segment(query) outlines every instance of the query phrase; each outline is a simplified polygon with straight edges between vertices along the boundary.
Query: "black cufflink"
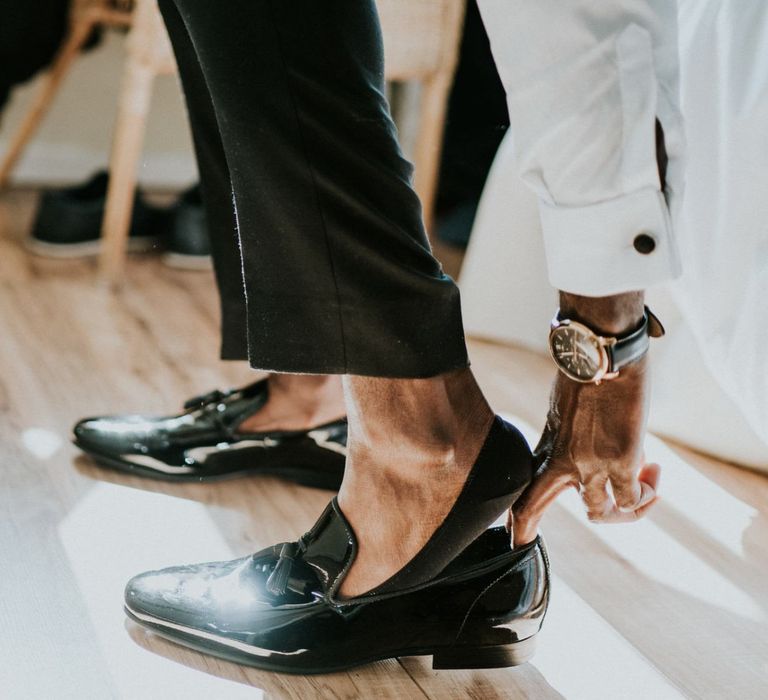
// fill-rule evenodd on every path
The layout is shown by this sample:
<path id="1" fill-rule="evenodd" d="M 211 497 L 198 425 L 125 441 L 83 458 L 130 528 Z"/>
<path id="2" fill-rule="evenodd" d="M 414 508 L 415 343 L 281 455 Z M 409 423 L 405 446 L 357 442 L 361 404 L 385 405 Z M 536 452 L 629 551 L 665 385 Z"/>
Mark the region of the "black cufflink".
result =
<path id="1" fill-rule="evenodd" d="M 636 236 L 633 242 L 633 246 L 637 252 L 646 255 L 652 253 L 656 246 L 656 243 L 653 237 L 644 233 Z"/>

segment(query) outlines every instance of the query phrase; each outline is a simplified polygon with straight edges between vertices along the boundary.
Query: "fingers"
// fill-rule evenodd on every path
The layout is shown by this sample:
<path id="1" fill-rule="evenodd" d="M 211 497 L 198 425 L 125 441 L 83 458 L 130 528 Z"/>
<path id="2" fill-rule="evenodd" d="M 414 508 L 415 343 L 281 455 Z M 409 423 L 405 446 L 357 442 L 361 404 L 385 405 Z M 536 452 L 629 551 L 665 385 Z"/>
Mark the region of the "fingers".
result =
<path id="1" fill-rule="evenodd" d="M 590 521 L 597 522 L 603 521 L 611 512 L 614 507 L 614 503 L 608 490 L 607 486 L 608 480 L 601 472 L 583 483 L 579 485 L 579 492 L 587 512 L 587 516 Z"/>
<path id="2" fill-rule="evenodd" d="M 661 470 L 659 464 L 649 464 L 642 467 L 637 476 L 637 491 L 639 495 L 633 507 L 619 506 L 608 488 L 609 480 L 605 477 L 596 476 L 587 483 L 579 486 L 572 472 L 552 466 L 545 466 L 539 475 L 518 500 L 511 510 L 508 524 L 513 534 L 514 546 L 521 546 L 530 542 L 536 537 L 541 517 L 554 500 L 565 490 L 572 487 L 577 487 L 587 510 L 588 516 L 591 522 L 612 524 L 633 522 L 645 516 L 658 499 L 658 487 Z"/>
<path id="3" fill-rule="evenodd" d="M 641 502 L 644 496 L 642 484 L 633 470 L 624 469 L 619 473 L 613 473 L 610 477 L 610 482 L 614 501 L 619 510 L 623 512 L 632 512 Z"/>
<path id="4" fill-rule="evenodd" d="M 636 486 L 639 486 L 639 495 L 631 501 L 628 501 L 628 505 L 620 505 L 618 497 L 616 499 L 616 503 L 619 511 L 629 513 L 634 512 L 655 498 L 655 493 L 654 489 L 644 482 L 638 480 Z"/>
<path id="5" fill-rule="evenodd" d="M 536 537 L 540 520 L 549 505 L 565 490 L 577 485 L 572 474 L 560 469 L 549 467 L 545 467 L 521 496 L 510 511 L 510 517 L 507 524 L 512 528 L 514 545 L 519 546 L 529 543 Z"/>
<path id="6" fill-rule="evenodd" d="M 608 502 L 604 503 L 602 512 L 597 514 L 585 500 L 590 518 L 593 522 L 608 523 L 622 523 L 633 522 L 644 516 L 658 499 L 657 489 L 660 477 L 660 466 L 656 464 L 650 464 L 643 467 L 637 475 L 637 489 L 639 495 L 635 504 L 631 507 L 624 506 L 620 507 L 614 499 L 609 498 Z"/>

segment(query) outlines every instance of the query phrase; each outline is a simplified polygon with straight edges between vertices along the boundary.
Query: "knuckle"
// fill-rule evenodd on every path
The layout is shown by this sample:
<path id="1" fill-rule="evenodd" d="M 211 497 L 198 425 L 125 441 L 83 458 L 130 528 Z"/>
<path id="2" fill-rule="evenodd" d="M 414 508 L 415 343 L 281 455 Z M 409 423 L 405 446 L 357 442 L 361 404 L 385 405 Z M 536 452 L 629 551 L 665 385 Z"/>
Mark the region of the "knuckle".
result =
<path id="1" fill-rule="evenodd" d="M 602 513 L 594 510 L 588 509 L 586 514 L 588 521 L 594 523 L 598 523 L 602 521 L 604 517 Z"/>
<path id="2" fill-rule="evenodd" d="M 609 478 L 613 489 L 617 491 L 630 491 L 634 488 L 636 481 L 635 477 L 633 475 L 619 474 L 612 474 Z"/>
<path id="3" fill-rule="evenodd" d="M 606 489 L 606 479 L 600 474 L 597 474 L 584 478 L 579 488 L 581 496 L 585 502 L 592 503 L 603 503 L 607 500 L 608 496 Z"/>
<path id="4" fill-rule="evenodd" d="M 618 507 L 626 509 L 632 508 L 632 507 L 637 505 L 639 499 L 634 496 L 615 496 L 615 500 Z"/>
<path id="5" fill-rule="evenodd" d="M 597 510 L 599 505 L 604 502 L 604 498 L 599 495 L 592 493 L 586 492 L 582 495 L 582 499 L 585 505 L 588 510 Z"/>
<path id="6" fill-rule="evenodd" d="M 588 516 L 601 517 L 606 508 L 607 496 L 604 491 L 594 493 L 596 492 L 585 491 L 582 495 L 582 500 L 586 509 Z"/>
<path id="7" fill-rule="evenodd" d="M 612 482 L 614 498 L 618 505 L 626 507 L 636 503 L 640 500 L 641 490 L 639 484 L 633 481 L 629 481 L 621 483 Z"/>

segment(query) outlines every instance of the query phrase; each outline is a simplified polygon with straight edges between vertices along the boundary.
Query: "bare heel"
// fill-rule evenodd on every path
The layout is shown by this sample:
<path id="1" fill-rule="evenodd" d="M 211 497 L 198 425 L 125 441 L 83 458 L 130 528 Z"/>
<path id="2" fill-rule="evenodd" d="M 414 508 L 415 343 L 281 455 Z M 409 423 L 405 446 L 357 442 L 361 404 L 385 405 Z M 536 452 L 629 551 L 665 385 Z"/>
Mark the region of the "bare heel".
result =
<path id="1" fill-rule="evenodd" d="M 529 661 L 535 653 L 537 644 L 536 635 L 512 644 L 489 646 L 459 646 L 447 647 L 433 653 L 433 669 L 438 670 L 456 669 L 499 668 L 517 666 Z"/>

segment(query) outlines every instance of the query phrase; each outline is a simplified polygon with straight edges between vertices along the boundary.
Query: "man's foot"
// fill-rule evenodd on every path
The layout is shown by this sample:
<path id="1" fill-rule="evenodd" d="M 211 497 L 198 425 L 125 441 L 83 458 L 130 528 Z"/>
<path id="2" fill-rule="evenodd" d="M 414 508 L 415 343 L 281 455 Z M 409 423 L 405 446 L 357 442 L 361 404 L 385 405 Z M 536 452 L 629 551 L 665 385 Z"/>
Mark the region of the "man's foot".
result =
<path id="1" fill-rule="evenodd" d="M 528 484 L 533 474 L 529 448 L 516 430 L 495 417 L 469 369 L 462 369 L 425 379 L 389 379 L 358 377 L 345 378 L 349 410 L 349 452 L 338 502 L 359 539 L 359 553 L 340 590 L 344 596 L 357 596 L 378 586 L 407 566 L 444 525 L 461 498 L 477 492 L 466 489 L 478 485 L 478 468 L 488 469 L 491 485 L 487 493 L 495 486 L 503 500 L 504 487 L 509 487 L 508 493 Z M 502 505 L 484 522 L 470 516 L 468 521 L 456 526 L 471 542 L 513 502 L 511 495 L 506 506 Z"/>
<path id="2" fill-rule="evenodd" d="M 341 378 L 337 375 L 307 375 L 271 374 L 267 380 L 269 392 L 268 399 L 260 408 L 245 419 L 237 429 L 241 432 L 255 433 L 280 430 L 307 430 L 315 426 L 331 423 L 345 417 L 346 409 Z"/>
<path id="3" fill-rule="evenodd" d="M 532 656 L 549 600 L 549 576 L 546 552 L 540 539 L 513 551 L 509 534 L 503 527 L 487 530 L 429 582 L 408 589 L 343 601 L 335 597 L 358 553 L 354 532 L 334 499 L 309 533 L 296 542 L 279 544 L 239 560 L 173 568 L 138 575 L 127 584 L 125 595 L 126 614 L 136 622 L 177 643 L 233 661 L 271 671 L 306 674 L 337 671 L 373 661 L 400 656 L 433 655 L 433 669 L 508 667 L 523 663 Z"/>
<path id="4" fill-rule="evenodd" d="M 305 485 L 336 490 L 342 481 L 346 452 L 347 424 L 331 401 L 323 410 L 312 406 L 291 416 L 284 384 L 274 376 L 241 389 L 228 392 L 215 391 L 187 402 L 183 413 L 165 418 L 131 415 L 89 418 L 81 421 L 74 427 L 74 442 L 100 465 L 143 476 L 172 481 L 204 481 L 241 475 L 265 474 L 277 476 Z M 303 393 L 304 403 L 313 404 L 308 398 L 310 391 Z M 312 377 L 309 382 L 325 379 Z M 294 383 L 303 378 L 292 377 Z M 279 417 L 286 417 L 282 426 Z"/>

